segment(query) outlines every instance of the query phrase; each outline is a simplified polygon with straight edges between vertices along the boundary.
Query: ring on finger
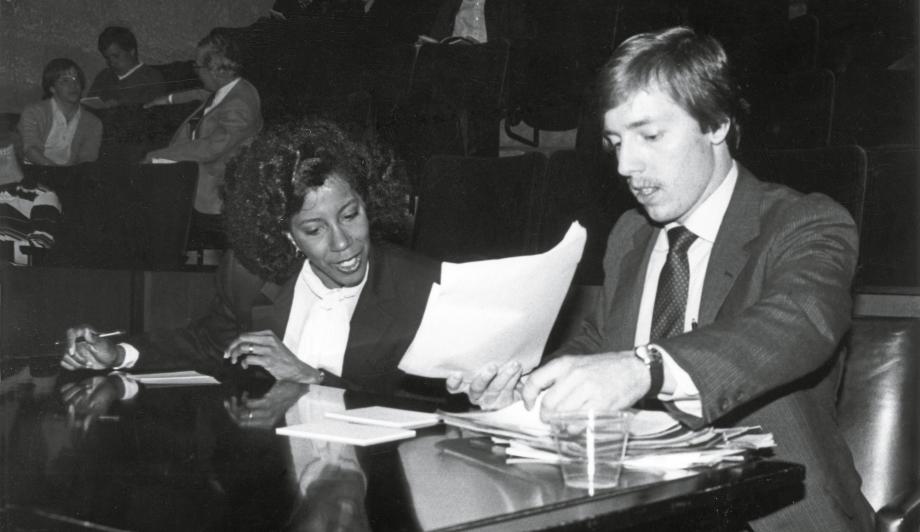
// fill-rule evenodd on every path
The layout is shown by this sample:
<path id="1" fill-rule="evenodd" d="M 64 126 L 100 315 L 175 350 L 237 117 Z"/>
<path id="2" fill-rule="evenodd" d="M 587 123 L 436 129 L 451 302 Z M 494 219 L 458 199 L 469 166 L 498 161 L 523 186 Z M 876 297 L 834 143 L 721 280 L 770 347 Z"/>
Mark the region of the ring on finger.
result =
<path id="1" fill-rule="evenodd" d="M 253 355 L 253 345 L 251 344 L 247 344 L 247 353 L 251 355 L 252 353 Z"/>
<path id="2" fill-rule="evenodd" d="M 250 410 L 247 417 L 250 420 L 254 419 L 253 418 L 253 411 Z"/>

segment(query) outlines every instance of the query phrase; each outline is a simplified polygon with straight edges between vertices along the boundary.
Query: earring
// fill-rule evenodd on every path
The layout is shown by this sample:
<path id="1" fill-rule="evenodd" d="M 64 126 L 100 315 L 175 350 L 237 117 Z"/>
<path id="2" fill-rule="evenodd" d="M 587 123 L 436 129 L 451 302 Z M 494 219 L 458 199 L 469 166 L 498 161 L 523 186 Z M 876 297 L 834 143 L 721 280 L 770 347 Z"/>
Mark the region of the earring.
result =
<path id="1" fill-rule="evenodd" d="M 290 233 L 286 233 L 287 238 L 289 243 L 290 243 L 294 250 L 295 255 L 298 259 L 302 259 L 306 257 L 302 250 L 297 246 L 295 241 Z"/>

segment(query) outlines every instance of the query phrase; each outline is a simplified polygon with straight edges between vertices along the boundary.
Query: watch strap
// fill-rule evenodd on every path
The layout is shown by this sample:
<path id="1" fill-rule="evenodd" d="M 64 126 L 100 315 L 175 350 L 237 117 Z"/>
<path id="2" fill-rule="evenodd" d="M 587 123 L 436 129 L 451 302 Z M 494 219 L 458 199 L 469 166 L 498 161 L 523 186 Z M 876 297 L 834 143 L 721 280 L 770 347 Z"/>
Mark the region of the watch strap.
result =
<path id="1" fill-rule="evenodd" d="M 653 346 L 638 346 L 635 350 L 636 356 L 645 364 L 649 371 L 650 379 L 650 386 L 648 391 L 643 398 L 646 399 L 655 399 L 660 393 L 663 387 L 664 381 L 664 368 L 661 353 Z"/>

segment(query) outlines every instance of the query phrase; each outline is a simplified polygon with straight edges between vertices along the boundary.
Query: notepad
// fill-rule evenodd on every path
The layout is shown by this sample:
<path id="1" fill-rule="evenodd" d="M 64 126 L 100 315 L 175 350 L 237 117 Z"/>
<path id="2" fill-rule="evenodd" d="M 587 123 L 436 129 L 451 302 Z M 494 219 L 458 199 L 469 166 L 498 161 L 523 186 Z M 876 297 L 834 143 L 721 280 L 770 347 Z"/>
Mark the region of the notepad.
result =
<path id="1" fill-rule="evenodd" d="M 129 378 L 148 386 L 181 386 L 200 385 L 219 384 L 218 380 L 211 376 L 199 373 L 195 371 L 177 371 L 175 372 L 149 373 L 137 374 L 131 374 Z"/>
<path id="2" fill-rule="evenodd" d="M 347 410 L 343 412 L 328 412 L 324 415 L 328 418 L 337 419 L 359 424 L 410 429 L 422 428 L 438 424 L 440 420 L 438 414 L 377 406 Z"/>
<path id="3" fill-rule="evenodd" d="M 366 446 L 409 438 L 413 438 L 416 434 L 415 430 L 359 424 L 333 419 L 325 419 L 320 421 L 304 424 L 276 428 L 276 433 L 280 435 L 302 438 L 329 441 L 360 446 Z"/>

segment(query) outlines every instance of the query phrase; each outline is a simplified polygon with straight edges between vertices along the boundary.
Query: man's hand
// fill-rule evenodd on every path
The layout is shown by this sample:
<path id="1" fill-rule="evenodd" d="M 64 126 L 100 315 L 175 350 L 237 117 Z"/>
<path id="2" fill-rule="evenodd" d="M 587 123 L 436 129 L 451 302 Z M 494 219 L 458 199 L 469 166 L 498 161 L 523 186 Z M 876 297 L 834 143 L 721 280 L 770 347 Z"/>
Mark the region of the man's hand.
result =
<path id="1" fill-rule="evenodd" d="M 81 325 L 67 329 L 67 351 L 61 361 L 61 366 L 69 370 L 87 369 L 96 370 L 108 369 L 120 365 L 124 359 L 124 349 L 107 339 L 98 337 L 98 332 L 90 325 Z"/>
<path id="2" fill-rule="evenodd" d="M 509 361 L 500 367 L 495 364 L 489 364 L 468 380 L 459 372 L 449 376 L 446 382 L 447 389 L 451 393 L 466 393 L 470 401 L 484 409 L 498 409 L 507 406 L 520 398 L 522 371 L 520 364 L 516 361 Z"/>
<path id="3" fill-rule="evenodd" d="M 541 404 L 541 416 L 545 421 L 552 412 L 595 410 L 599 412 L 617 411 L 630 407 L 645 395 L 650 388 L 651 380 L 645 365 L 630 351 L 623 351 L 581 356 L 570 355 L 557 358 L 530 374 L 523 387 L 521 394 L 527 408 L 533 407 L 540 392 L 547 390 Z"/>

